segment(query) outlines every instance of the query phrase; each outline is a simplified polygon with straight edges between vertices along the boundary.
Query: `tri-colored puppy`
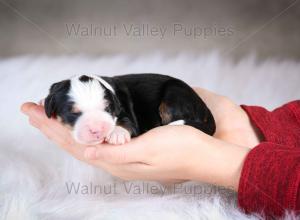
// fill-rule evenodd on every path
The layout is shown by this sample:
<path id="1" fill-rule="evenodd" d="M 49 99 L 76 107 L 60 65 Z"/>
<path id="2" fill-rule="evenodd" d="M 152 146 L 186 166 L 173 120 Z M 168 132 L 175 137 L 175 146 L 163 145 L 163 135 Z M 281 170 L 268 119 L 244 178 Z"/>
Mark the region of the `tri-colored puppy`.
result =
<path id="1" fill-rule="evenodd" d="M 45 110 L 48 117 L 56 117 L 64 124 L 72 128 L 73 135 L 76 141 L 86 144 L 95 144 L 105 142 L 112 144 L 122 144 L 129 141 L 131 137 L 137 136 L 155 127 L 166 125 L 190 125 L 210 135 L 214 134 L 216 128 L 214 119 L 210 111 L 198 95 L 194 92 L 192 88 L 182 81 L 169 76 L 156 74 L 132 74 L 112 77 L 104 77 L 93 75 L 86 75 L 76 76 L 70 79 L 55 83 L 51 86 L 49 94 L 44 101 Z"/>

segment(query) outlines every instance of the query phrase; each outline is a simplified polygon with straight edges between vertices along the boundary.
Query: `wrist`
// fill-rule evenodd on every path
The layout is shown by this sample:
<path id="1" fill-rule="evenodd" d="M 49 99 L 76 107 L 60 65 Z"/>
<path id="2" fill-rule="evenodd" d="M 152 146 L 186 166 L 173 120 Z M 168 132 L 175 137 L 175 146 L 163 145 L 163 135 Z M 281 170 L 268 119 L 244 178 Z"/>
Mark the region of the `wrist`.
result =
<path id="1" fill-rule="evenodd" d="M 204 144 L 200 144 L 199 143 L 197 153 L 192 154 L 196 157 L 194 160 L 196 162 L 191 169 L 191 179 L 197 181 L 206 182 L 208 183 L 226 187 L 237 191 L 244 161 L 250 149 L 248 148 L 233 144 L 214 138 L 208 136 L 207 138 L 210 139 Z"/>
<path id="2" fill-rule="evenodd" d="M 220 155 L 222 158 L 219 163 L 219 171 L 220 171 L 219 175 L 220 179 L 218 185 L 224 186 L 233 190 L 238 191 L 239 183 L 244 162 L 245 159 L 250 150 L 249 148 L 240 146 L 239 145 L 231 144 L 226 142 L 220 141 L 220 145 L 223 145 L 219 147 Z"/>

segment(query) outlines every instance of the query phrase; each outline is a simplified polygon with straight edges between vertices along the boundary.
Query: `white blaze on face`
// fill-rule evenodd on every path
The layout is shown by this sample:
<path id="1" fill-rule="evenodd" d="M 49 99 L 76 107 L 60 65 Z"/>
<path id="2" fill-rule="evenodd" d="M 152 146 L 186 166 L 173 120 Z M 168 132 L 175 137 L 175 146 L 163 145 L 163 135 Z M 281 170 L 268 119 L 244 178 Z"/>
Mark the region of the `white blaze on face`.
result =
<path id="1" fill-rule="evenodd" d="M 104 110 L 108 104 L 104 98 L 105 94 L 104 88 L 100 85 L 99 81 L 108 89 L 109 89 L 113 92 L 111 86 L 105 81 L 102 78 L 89 75 L 88 76 L 93 78 L 93 80 L 89 80 L 85 82 L 80 81 L 78 76 L 71 79 L 71 88 L 68 95 L 69 95 L 70 99 L 74 102 L 76 107 L 82 114 L 78 119 L 75 124 L 73 133 L 75 140 L 81 143 L 87 144 L 91 144 L 100 143 L 112 132 L 115 126 L 115 121 L 111 115 Z M 107 85 L 102 82 L 104 81 Z"/>

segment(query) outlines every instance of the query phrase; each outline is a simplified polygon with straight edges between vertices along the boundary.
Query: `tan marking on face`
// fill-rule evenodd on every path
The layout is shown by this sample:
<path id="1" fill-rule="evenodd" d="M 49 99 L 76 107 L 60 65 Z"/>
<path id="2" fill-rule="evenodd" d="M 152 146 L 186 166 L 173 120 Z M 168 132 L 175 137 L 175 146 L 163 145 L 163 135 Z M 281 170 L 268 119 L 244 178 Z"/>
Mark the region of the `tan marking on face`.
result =
<path id="1" fill-rule="evenodd" d="M 71 112 L 74 113 L 80 113 L 81 112 L 79 108 L 78 108 L 75 104 L 72 108 Z"/>

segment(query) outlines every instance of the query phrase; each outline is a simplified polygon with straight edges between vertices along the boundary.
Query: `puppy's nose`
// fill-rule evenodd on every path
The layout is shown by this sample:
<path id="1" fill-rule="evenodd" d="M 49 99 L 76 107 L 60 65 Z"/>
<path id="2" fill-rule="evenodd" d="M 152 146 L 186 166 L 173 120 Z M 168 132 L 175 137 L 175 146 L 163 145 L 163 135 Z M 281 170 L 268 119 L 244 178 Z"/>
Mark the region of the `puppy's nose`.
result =
<path id="1" fill-rule="evenodd" d="M 100 134 L 100 130 L 90 129 L 89 128 L 89 132 L 94 135 L 96 135 Z"/>
<path id="2" fill-rule="evenodd" d="M 101 123 L 100 125 L 94 126 L 90 126 L 88 127 L 88 131 L 93 138 L 99 140 L 99 139 L 103 139 L 106 134 L 108 129 L 108 125 L 105 123 Z"/>
<path id="3" fill-rule="evenodd" d="M 101 129 L 89 128 L 89 132 L 91 135 L 92 136 L 96 139 L 100 139 L 102 135 L 102 129 L 100 128 Z"/>

